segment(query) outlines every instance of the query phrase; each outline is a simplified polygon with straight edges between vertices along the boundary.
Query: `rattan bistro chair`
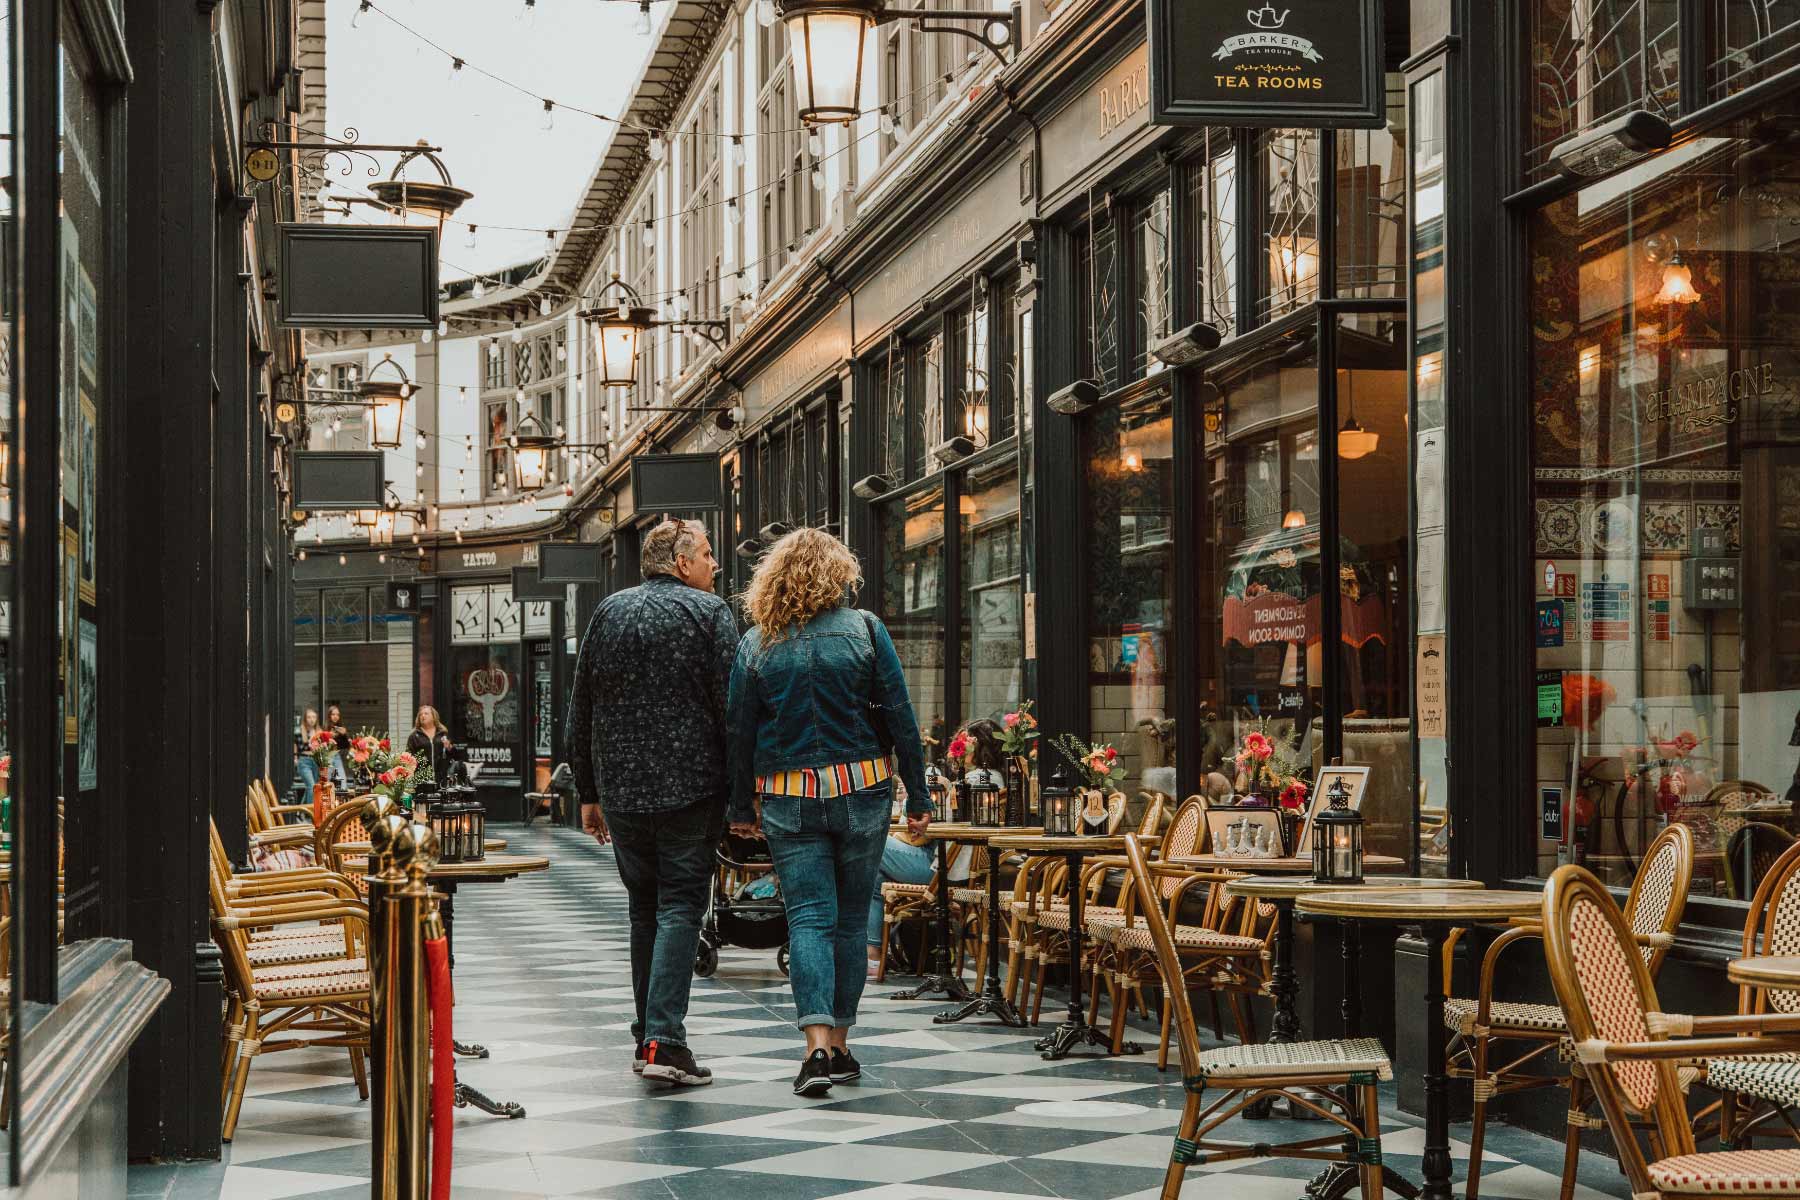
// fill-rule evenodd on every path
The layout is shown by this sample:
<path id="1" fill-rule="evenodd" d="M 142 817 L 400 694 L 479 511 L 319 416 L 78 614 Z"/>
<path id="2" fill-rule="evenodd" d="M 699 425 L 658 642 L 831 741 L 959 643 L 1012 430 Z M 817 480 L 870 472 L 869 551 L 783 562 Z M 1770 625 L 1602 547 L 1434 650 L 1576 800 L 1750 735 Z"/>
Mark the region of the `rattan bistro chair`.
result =
<path id="1" fill-rule="evenodd" d="M 1558 1048 L 1568 1034 L 1561 1010 L 1555 1005 L 1497 1001 L 1493 994 L 1502 954 L 1516 943 L 1542 937 L 1541 924 L 1521 921 L 1495 938 L 1482 959 L 1477 997 L 1446 1000 L 1443 1019 L 1454 1035 L 1449 1058 L 1449 1075 L 1473 1080 L 1473 1120 L 1468 1169 L 1468 1200 L 1478 1197 L 1488 1105 L 1495 1097 L 1552 1086 L 1570 1088 L 1561 1197 L 1566 1200 L 1573 1194 L 1582 1130 L 1599 1123 L 1586 1113 L 1587 1092 L 1578 1063 L 1567 1075 L 1534 1073 L 1526 1069 Z M 1647 969 L 1654 978 L 1670 946 L 1684 910 L 1694 865 L 1694 837 L 1688 825 L 1671 824 L 1649 845 L 1623 910 Z M 1503 1045 L 1507 1058 L 1496 1067 L 1493 1057 Z"/>
<path id="2" fill-rule="evenodd" d="M 1552 873 L 1543 898 L 1543 936 L 1551 980 L 1566 1022 L 1574 1054 L 1598 1100 L 1635 1200 L 1714 1194 L 1800 1197 L 1800 1149 L 1696 1153 L 1695 1136 L 1678 1078 L 1678 1064 L 1727 1055 L 1785 1053 L 1800 1047 L 1800 1015 L 1761 1014 L 1709 1017 L 1662 1013 L 1639 938 L 1600 880 L 1584 868 L 1570 864 Z M 1646 1156 L 1633 1120 L 1647 1120 L 1656 1158 Z"/>
<path id="3" fill-rule="evenodd" d="M 1358 1167 L 1364 1200 L 1380 1200 L 1382 1193 L 1378 1083 L 1392 1078 L 1391 1062 L 1377 1040 L 1369 1039 L 1238 1045 L 1202 1051 L 1185 987 L 1183 965 L 1161 907 L 1162 891 L 1135 836 L 1126 837 L 1126 852 L 1130 874 L 1163 978 L 1165 1003 L 1171 1008 L 1186 1094 L 1162 1193 L 1163 1200 L 1177 1200 L 1188 1164 L 1214 1164 L 1247 1157 L 1284 1157 L 1354 1163 Z M 1278 1096 L 1336 1126 L 1331 1132 L 1291 1142 L 1249 1144 L 1220 1141 L 1213 1136 L 1220 1127 L 1260 1101 Z M 1208 1106 L 1208 1090 L 1218 1095 Z"/>

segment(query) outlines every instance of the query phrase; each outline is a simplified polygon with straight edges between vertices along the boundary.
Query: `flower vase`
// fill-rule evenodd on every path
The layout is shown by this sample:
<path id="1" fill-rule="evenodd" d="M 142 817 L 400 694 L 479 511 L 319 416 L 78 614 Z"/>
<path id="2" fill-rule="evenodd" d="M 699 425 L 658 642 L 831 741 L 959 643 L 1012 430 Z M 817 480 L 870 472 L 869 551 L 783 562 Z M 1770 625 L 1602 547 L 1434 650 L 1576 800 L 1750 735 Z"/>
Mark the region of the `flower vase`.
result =
<path id="1" fill-rule="evenodd" d="M 335 806 L 335 786 L 329 777 L 320 777 L 313 786 L 312 805 L 313 822 L 315 826 L 323 824 L 325 818 Z"/>
<path id="2" fill-rule="evenodd" d="M 1028 761 L 1021 756 L 1009 756 L 1006 765 L 1006 809 L 1005 822 L 1010 826 L 1019 827 L 1027 824 L 1028 795 L 1030 787 L 1030 773 Z"/>

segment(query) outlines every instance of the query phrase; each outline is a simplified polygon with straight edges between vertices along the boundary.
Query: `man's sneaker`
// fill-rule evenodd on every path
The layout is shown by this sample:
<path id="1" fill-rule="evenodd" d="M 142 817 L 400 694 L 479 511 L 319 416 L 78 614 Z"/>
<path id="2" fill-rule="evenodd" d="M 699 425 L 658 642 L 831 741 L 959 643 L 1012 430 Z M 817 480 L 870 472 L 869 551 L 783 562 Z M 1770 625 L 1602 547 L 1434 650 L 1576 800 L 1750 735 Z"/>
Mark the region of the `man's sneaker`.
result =
<path id="1" fill-rule="evenodd" d="M 650 1040 L 643 1045 L 644 1063 L 642 1074 L 645 1079 L 673 1084 L 679 1086 L 701 1086 L 712 1083 L 712 1074 L 710 1070 L 698 1064 L 689 1050 L 682 1046 Z"/>
<path id="2" fill-rule="evenodd" d="M 640 1076 L 644 1074 L 645 1064 L 645 1052 L 643 1042 L 635 1044 L 632 1068 L 633 1073 Z"/>
<path id="3" fill-rule="evenodd" d="M 834 1083 L 847 1083 L 860 1078 L 861 1072 L 860 1062 L 846 1049 L 833 1047 L 830 1053 L 829 1079 Z"/>
<path id="4" fill-rule="evenodd" d="M 833 1085 L 832 1060 L 825 1049 L 814 1050 L 804 1061 L 792 1087 L 795 1095 L 806 1097 L 824 1095 Z"/>

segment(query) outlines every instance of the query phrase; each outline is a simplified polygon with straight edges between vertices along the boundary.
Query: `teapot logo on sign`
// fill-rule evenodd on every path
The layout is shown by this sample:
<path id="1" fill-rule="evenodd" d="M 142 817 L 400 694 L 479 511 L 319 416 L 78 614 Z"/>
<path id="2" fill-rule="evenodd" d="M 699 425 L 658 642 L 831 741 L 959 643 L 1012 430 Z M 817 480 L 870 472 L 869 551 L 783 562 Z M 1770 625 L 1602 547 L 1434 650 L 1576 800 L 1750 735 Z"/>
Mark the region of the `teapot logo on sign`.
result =
<path id="1" fill-rule="evenodd" d="M 1296 59 L 1309 63 L 1322 63 L 1324 58 L 1310 39 L 1284 31 L 1292 9 L 1277 11 L 1271 3 L 1260 8 L 1247 10 L 1246 19 L 1257 31 L 1230 36 L 1223 41 L 1212 57 L 1222 63 L 1230 62 L 1239 75 L 1215 75 L 1218 86 L 1226 88 L 1262 88 L 1290 90 L 1312 90 L 1324 88 L 1324 79 L 1306 72 L 1301 63 L 1280 61 Z"/>

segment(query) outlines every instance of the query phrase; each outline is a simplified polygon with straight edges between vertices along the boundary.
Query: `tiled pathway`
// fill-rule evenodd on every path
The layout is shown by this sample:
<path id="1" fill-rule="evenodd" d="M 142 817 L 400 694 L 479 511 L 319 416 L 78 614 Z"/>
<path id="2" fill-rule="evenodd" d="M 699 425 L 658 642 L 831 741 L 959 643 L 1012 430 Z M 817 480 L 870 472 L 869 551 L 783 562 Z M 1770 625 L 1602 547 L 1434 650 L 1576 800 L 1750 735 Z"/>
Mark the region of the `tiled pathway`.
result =
<path id="1" fill-rule="evenodd" d="M 1047 1064 L 1030 1049 L 1035 1034 L 988 1025 L 933 1027 L 941 1002 L 897 1003 L 883 998 L 896 987 L 871 988 L 854 1044 L 865 1066 L 864 1080 L 808 1102 L 789 1093 L 800 1046 L 787 987 L 770 954 L 727 950 L 716 978 L 695 984 L 689 1035 L 717 1078 L 711 1087 L 687 1091 L 655 1090 L 630 1074 L 630 997 L 623 894 L 609 853 L 575 832 L 541 827 L 500 829 L 519 851 L 550 854 L 552 872 L 501 886 L 465 887 L 457 900 L 457 1033 L 490 1046 L 492 1060 L 461 1063 L 462 1078 L 494 1095 L 521 1101 L 530 1115 L 519 1122 L 459 1111 L 454 1194 L 459 1200 L 534 1200 L 541 1197 L 920 1200 L 1011 1200 L 1015 1197 L 1145 1198 L 1157 1196 L 1181 1099 L 1174 1071 L 1159 1076 L 1152 1060 L 1083 1057 Z M 141 1165 L 130 1172 L 131 1195 L 186 1200 L 274 1200 L 285 1197 L 367 1200 L 370 1114 L 355 1092 L 343 1053 L 293 1053 L 261 1061 L 253 1071 L 240 1129 L 222 1164 Z M 1497 1200 L 1550 1200 L 1561 1146 L 1496 1125 L 1482 1195 Z M 1295 1200 L 1313 1170 L 1308 1164 L 1254 1160 L 1191 1170 L 1184 1195 L 1250 1200 Z M 1391 1164 L 1416 1180 L 1424 1134 L 1416 1121 L 1395 1114 L 1383 1139 Z M 1581 1200 L 1628 1194 L 1610 1161 L 1590 1155 Z M 1256 1137 L 1280 1136 L 1263 1124 Z"/>

